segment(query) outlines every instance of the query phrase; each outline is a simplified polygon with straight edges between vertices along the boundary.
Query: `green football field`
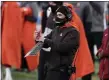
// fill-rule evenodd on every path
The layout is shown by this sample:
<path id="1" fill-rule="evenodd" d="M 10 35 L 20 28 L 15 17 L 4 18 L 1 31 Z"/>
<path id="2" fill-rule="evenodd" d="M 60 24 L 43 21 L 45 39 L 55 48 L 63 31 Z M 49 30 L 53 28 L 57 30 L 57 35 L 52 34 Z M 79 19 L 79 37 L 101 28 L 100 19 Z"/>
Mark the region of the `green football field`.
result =
<path id="1" fill-rule="evenodd" d="M 14 69 L 10 70 L 12 71 L 12 74 L 13 80 L 37 80 L 37 75 L 38 77 L 37 73 L 38 75 L 37 70 L 37 68 L 35 71 L 31 72 L 23 72 L 15 71 Z M 92 80 L 99 80 L 97 73 L 98 73 L 98 67 L 99 65 L 97 60 L 95 63 L 95 72 L 93 73 Z M 2 77 L 4 77 L 5 76 L 4 67 L 2 67 Z M 78 79 L 76 80 L 80 80 L 82 79 Z M 1 79 L 3 80 L 3 78 Z"/>

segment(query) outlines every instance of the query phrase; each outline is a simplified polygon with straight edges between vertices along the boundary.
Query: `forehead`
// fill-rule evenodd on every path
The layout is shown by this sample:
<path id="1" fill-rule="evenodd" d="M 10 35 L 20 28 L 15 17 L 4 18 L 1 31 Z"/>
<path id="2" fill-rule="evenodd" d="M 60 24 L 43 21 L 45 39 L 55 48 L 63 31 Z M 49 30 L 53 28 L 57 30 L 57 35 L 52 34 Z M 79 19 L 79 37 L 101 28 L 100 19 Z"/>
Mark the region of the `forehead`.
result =
<path id="1" fill-rule="evenodd" d="M 58 12 L 56 13 L 57 17 L 61 18 L 65 18 L 65 15 L 63 14 L 64 13 Z"/>

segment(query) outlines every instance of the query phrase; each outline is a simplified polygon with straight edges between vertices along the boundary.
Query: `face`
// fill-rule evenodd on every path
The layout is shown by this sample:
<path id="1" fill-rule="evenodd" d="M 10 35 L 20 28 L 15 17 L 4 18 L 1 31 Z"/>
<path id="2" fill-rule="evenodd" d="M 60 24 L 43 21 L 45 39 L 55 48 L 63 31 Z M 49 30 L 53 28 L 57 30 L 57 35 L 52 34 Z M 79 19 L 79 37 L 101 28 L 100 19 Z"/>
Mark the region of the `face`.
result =
<path id="1" fill-rule="evenodd" d="M 61 19 L 64 19 L 65 17 L 65 15 L 60 12 L 57 12 L 56 16 Z"/>
<path id="2" fill-rule="evenodd" d="M 66 22 L 67 20 L 65 15 L 60 12 L 57 12 L 55 17 L 54 20 L 56 24 L 56 26 L 63 26 Z"/>

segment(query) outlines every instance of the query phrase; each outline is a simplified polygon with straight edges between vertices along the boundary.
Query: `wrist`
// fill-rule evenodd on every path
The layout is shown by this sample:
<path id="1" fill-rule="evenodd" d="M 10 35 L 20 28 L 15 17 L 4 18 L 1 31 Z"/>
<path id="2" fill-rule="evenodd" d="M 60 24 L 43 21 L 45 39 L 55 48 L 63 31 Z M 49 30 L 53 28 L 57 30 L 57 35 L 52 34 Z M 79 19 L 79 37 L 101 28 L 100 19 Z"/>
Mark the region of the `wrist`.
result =
<path id="1" fill-rule="evenodd" d="M 48 44 L 49 48 L 52 44 L 52 40 L 50 39 L 45 38 L 44 43 L 47 44 Z"/>

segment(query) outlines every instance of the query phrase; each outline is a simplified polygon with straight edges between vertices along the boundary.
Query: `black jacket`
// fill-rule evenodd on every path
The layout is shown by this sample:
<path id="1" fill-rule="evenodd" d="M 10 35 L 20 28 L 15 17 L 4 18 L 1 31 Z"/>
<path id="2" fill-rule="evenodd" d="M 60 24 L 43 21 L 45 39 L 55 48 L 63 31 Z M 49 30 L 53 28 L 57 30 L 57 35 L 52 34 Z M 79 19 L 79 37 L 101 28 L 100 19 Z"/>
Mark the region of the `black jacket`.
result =
<path id="1" fill-rule="evenodd" d="M 49 70 L 58 68 L 62 66 L 62 65 L 66 66 L 64 65 L 68 66 L 66 65 L 71 65 L 76 51 L 77 51 L 79 44 L 79 33 L 75 28 L 71 27 L 61 28 L 58 27 L 56 28 L 47 36 L 46 37 L 45 41 L 44 42 L 43 48 L 44 46 L 44 48 L 51 47 L 51 50 L 47 57 L 47 65 L 46 63 L 48 70 Z"/>

